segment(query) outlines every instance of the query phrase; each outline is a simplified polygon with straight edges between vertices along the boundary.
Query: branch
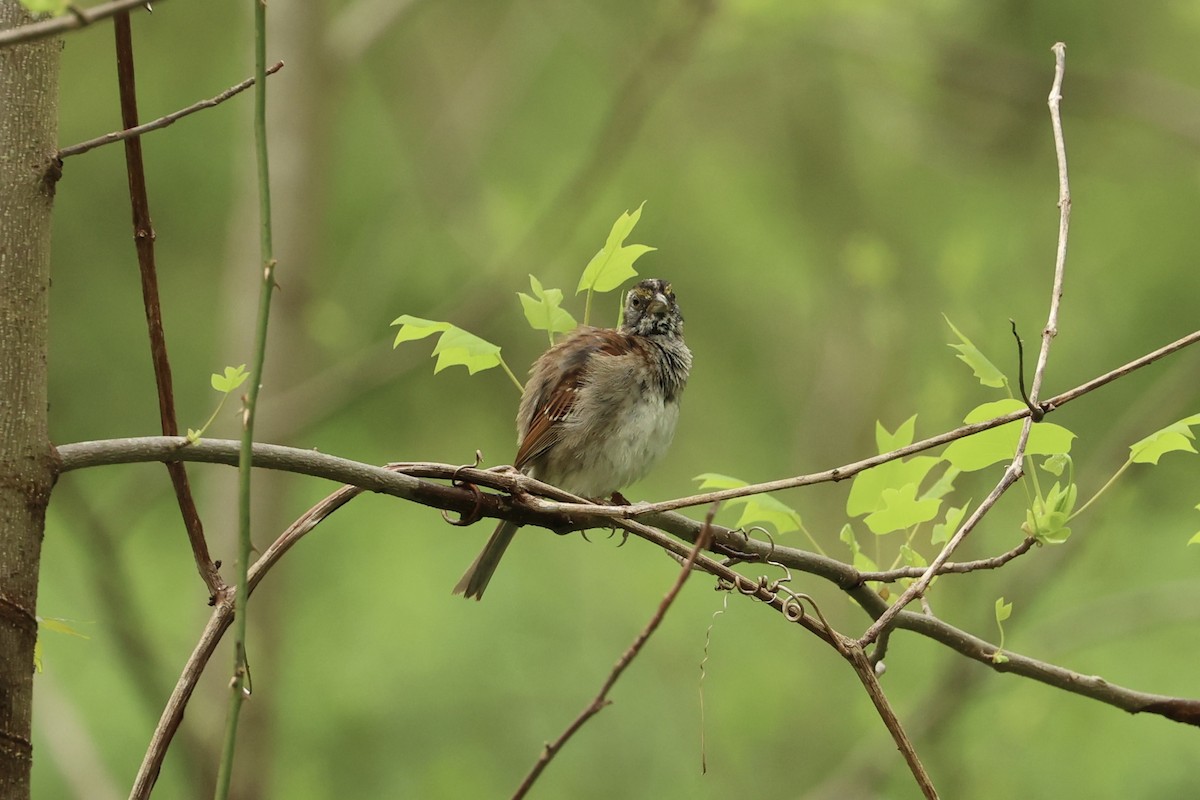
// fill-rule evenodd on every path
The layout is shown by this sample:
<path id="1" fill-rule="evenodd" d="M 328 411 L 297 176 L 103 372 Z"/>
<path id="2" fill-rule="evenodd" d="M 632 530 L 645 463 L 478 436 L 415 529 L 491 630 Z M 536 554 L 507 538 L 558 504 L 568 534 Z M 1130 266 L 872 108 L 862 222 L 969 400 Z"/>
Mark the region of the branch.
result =
<path id="1" fill-rule="evenodd" d="M 214 107 L 255 85 L 255 78 L 251 77 L 211 98 L 203 100 L 149 122 L 106 134 L 59 150 L 56 155 L 59 160 L 84 153 L 101 146 L 134 137 L 169 126 L 176 121 L 199 111 Z M 265 71 L 268 75 L 276 73 L 285 65 L 280 60 Z"/>
<path id="2" fill-rule="evenodd" d="M 223 800 L 229 796 L 240 710 L 252 691 L 246 652 L 251 544 L 251 491 L 255 424 L 265 362 L 272 295 L 276 285 L 275 278 L 276 262 L 273 251 L 271 203 L 266 113 L 266 0 L 253 2 L 255 71 L 254 135 L 259 213 L 261 277 L 259 287 L 259 299 L 248 389 L 243 398 L 242 432 L 239 450 L 238 474 L 238 556 L 235 571 L 237 582 L 233 601 L 237 609 L 233 662 L 225 738 L 218 774 L 215 798 Z"/>
<path id="3" fill-rule="evenodd" d="M 397 472 L 313 451 L 258 443 L 254 449 L 254 466 L 282 470 L 355 485 L 360 490 L 379 492 L 448 511 L 501 518 L 558 531 L 605 526 L 615 521 L 596 516 L 547 512 L 545 502 L 536 506 L 517 502 L 513 498 L 437 484 Z M 904 611 L 896 617 L 896 626 L 937 640 L 995 670 L 1013 673 L 1130 711 L 1159 714 L 1181 722 L 1200 726 L 1200 702 L 1128 689 L 1005 650 L 1010 661 L 997 665 L 990 660 L 998 647 L 935 618 Z M 147 437 L 70 444 L 58 447 L 62 472 L 109 464 L 134 463 L 172 459 L 237 465 L 238 441 L 206 439 L 189 446 L 183 438 Z M 883 613 L 888 605 L 863 583 L 863 574 L 851 566 L 831 558 L 746 537 L 741 531 L 712 525 L 714 548 L 734 549 L 825 579 L 844 590 L 873 617 Z M 642 538 L 685 558 L 691 548 L 659 531 L 658 527 L 693 543 L 700 533 L 701 523 L 678 514 L 658 513 L 647 520 L 657 527 L 621 520 L 616 522 Z M 739 590 L 787 614 L 794 602 L 712 560 L 700 555 L 697 567 L 735 585 Z M 440 465 L 447 479 L 457 472 L 465 480 L 506 491 L 534 489 L 539 483 L 509 472 L 461 469 L 452 465 Z M 252 568 L 250 582 L 253 587 L 272 563 L 267 556 L 292 545 L 274 544 Z M 827 642 L 833 641 L 826 628 L 805 618 L 798 621 Z"/>
<path id="4" fill-rule="evenodd" d="M 876 619 L 859 640 L 860 644 L 865 645 L 875 640 L 910 601 L 924 593 L 942 565 L 1004 493 L 1023 475 L 1023 463 L 1032 425 L 1045 415 L 1039 404 L 1039 396 L 1052 340 L 1058 335 L 1057 322 L 1063 287 L 1071 202 L 1067 174 L 1066 156 L 1060 116 L 1061 87 L 1065 69 L 1065 45 L 1059 41 L 1053 48 L 1056 66 L 1048 103 L 1051 117 L 1058 167 L 1060 220 L 1053 284 L 1047 323 L 1043 331 L 1042 342 L 1027 401 L 1027 414 L 1017 444 L 1013 459 L 999 482 L 986 499 L 949 540 L 922 576 L 909 585 L 891 607 Z"/>
<path id="5" fill-rule="evenodd" d="M 898 718 L 891 707 L 879 682 L 874 667 L 860 646 L 852 643 L 844 648 L 842 654 L 851 665 L 862 683 L 897 746 L 901 752 L 924 796 L 929 800 L 937 800 L 938 794 L 930 778 Z"/>
<path id="6" fill-rule="evenodd" d="M 572 508 L 585 513 L 616 518 L 635 518 L 663 512 L 820 483 L 841 481 L 867 469 L 1006 424 L 1029 417 L 1031 409 L 1025 408 L 982 422 L 965 425 L 892 451 L 828 470 L 734 488 L 696 494 L 654 503 L 640 503 L 629 506 L 604 506 L 589 504 Z M 1044 414 L 1049 414 L 1066 404 L 1150 364 L 1200 341 L 1200 329 L 1045 401 L 1040 407 Z"/>
<path id="7" fill-rule="evenodd" d="M 172 436 L 179 434 L 174 398 L 172 376 L 163 326 L 154 249 L 155 234 L 151 220 L 140 138 L 134 136 L 125 138 L 125 155 L 135 243 L 160 415 L 160 424 L 163 435 Z M 225 585 L 211 557 L 183 462 L 166 463 L 198 572 L 207 587 L 210 597 L 215 597 Z M 115 42 L 122 123 L 126 128 L 137 128 L 138 116 L 131 26 L 128 12 L 121 12 L 114 19 Z"/>
<path id="8" fill-rule="evenodd" d="M 82 28 L 102 19 L 143 6 L 151 11 L 151 4 L 146 0 L 113 0 L 109 2 L 87 8 L 82 8 L 71 5 L 67 14 L 16 28 L 0 31 L 0 49 L 17 44 L 39 40 L 72 30 Z M 157 4 L 164 0 L 155 0 Z"/>
<path id="9" fill-rule="evenodd" d="M 700 552 L 707 547 L 711 538 L 712 525 L 717 507 L 715 503 L 708 514 L 701 530 L 674 583 L 662 600 L 657 610 L 645 627 L 617 662 L 596 696 L 554 742 L 547 744 L 542 753 L 513 796 L 514 800 L 525 797 L 535 781 L 572 736 L 589 720 L 609 704 L 608 694 L 622 674 L 637 656 L 660 624 L 689 576 Z"/>

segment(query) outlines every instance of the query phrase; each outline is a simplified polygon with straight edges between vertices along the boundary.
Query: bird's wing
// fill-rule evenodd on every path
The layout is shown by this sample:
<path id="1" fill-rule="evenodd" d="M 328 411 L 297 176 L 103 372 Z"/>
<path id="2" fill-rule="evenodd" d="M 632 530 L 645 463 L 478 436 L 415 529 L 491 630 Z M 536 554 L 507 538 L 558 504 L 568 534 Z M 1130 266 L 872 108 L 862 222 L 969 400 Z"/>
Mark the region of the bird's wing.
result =
<path id="1" fill-rule="evenodd" d="M 530 389 L 537 394 L 529 425 L 522 438 L 514 463 L 519 470 L 550 449 L 561 438 L 563 421 L 568 418 L 577 399 L 579 391 L 585 386 L 596 359 L 622 356 L 630 353 L 634 346 L 629 336 L 613 329 L 581 328 L 542 355 L 534 368 L 530 381 Z"/>

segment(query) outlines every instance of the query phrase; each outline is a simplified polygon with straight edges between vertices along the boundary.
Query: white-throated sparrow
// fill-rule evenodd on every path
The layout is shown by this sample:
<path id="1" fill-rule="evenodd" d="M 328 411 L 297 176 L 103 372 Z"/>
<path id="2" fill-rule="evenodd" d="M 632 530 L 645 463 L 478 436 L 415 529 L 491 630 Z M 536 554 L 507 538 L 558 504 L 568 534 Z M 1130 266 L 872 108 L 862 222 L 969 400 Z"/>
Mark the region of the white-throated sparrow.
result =
<path id="1" fill-rule="evenodd" d="M 524 389 L 517 419 L 519 447 L 513 466 L 526 474 L 588 499 L 606 498 L 645 475 L 671 443 L 677 421 L 680 397 L 688 378 L 693 356 L 682 339 L 683 320 L 670 284 L 658 279 L 642 280 L 628 293 L 622 326 L 614 330 L 580 326 L 536 359 Z M 502 520 L 477 558 L 453 591 L 479 600 L 519 526 Z"/>

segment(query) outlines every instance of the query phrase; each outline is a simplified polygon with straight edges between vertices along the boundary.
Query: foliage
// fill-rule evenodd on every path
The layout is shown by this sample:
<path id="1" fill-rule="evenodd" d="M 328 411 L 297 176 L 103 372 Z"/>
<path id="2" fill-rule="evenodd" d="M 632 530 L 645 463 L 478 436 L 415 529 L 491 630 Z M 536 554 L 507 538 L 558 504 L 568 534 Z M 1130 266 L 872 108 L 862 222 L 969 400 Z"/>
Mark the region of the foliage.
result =
<path id="1" fill-rule="evenodd" d="M 435 374 L 448 366 L 464 365 L 471 374 L 500 365 L 521 391 L 522 385 L 501 355 L 500 347 L 448 322 L 428 320 L 405 314 L 392 321 L 391 325 L 400 327 L 393 342 L 393 349 L 404 342 L 436 335 L 440 337 L 432 353 L 437 359 Z M 643 253 L 656 249 L 643 245 L 623 245 L 642 214 L 644 203 L 633 214 L 624 211 L 614 224 L 604 246 L 586 266 L 580 279 L 578 292 L 588 291 L 584 320 L 586 325 L 593 292 L 609 293 L 637 274 L 632 265 Z M 533 296 L 517 292 L 526 321 L 533 329 L 546 331 L 552 345 L 556 333 L 570 332 L 578 324 L 570 313 L 562 308 L 563 292 L 556 288 L 546 288 L 532 273 L 529 277 Z"/>

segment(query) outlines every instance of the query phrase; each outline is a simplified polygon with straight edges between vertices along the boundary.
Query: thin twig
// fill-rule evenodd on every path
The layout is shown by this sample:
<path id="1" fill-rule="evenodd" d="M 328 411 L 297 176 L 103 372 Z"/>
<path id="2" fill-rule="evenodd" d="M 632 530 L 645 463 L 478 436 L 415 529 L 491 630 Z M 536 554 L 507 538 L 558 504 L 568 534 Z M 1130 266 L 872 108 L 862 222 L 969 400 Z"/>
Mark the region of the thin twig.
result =
<path id="1" fill-rule="evenodd" d="M 963 562 L 945 562 L 939 570 L 937 574 L 963 574 L 981 570 L 997 569 L 1030 550 L 1037 542 L 1036 537 L 1028 536 L 1020 544 L 1004 553 L 993 557 Z M 926 567 L 903 567 L 891 570 L 874 572 L 862 572 L 861 577 L 864 582 L 875 582 L 888 583 L 907 578 L 917 578 L 924 574 Z"/>
<path id="2" fill-rule="evenodd" d="M 523 798 L 550 762 L 576 732 L 589 720 L 609 704 L 608 695 L 619 678 L 641 651 L 660 624 L 691 573 L 699 554 L 706 548 L 711 537 L 712 524 L 717 508 L 715 503 L 708 513 L 702 530 L 686 559 L 674 583 L 662 600 L 658 608 L 645 627 L 617 662 L 595 697 L 555 741 L 547 744 L 531 769 L 513 795 L 513 800 Z"/>
<path id="3" fill-rule="evenodd" d="M 990 495 L 949 540 L 921 577 L 913 581 L 889 609 L 877 618 L 858 641 L 864 646 L 874 640 L 909 602 L 922 595 L 941 567 L 971 531 L 1007 490 L 1022 476 L 1025 453 L 1034 420 L 1034 409 L 1039 409 L 1039 398 L 1051 344 L 1058 332 L 1057 321 L 1063 289 L 1071 204 L 1067 172 L 1066 154 L 1060 115 L 1061 88 L 1065 69 L 1065 45 L 1059 41 L 1052 49 L 1055 56 L 1055 73 L 1048 101 L 1058 166 L 1060 221 L 1052 291 L 1047 323 L 1043 331 L 1042 341 L 1030 388 L 1025 418 L 1012 461 Z"/>
<path id="4" fill-rule="evenodd" d="M 259 206 L 260 250 L 262 273 L 250 382 L 244 401 L 242 438 L 239 453 L 239 536 L 238 579 L 235 602 L 237 610 L 233 669 L 225 741 L 218 773 L 216 799 L 223 800 L 229 796 L 239 715 L 242 706 L 250 691 L 246 647 L 249 588 L 249 562 L 251 550 L 251 482 L 256 414 L 259 393 L 261 389 L 276 264 L 273 253 L 271 203 L 266 113 L 266 0 L 255 0 L 254 5 L 255 98 L 254 130 Z"/>
<path id="5" fill-rule="evenodd" d="M 113 1 L 86 8 L 71 6 L 70 13 L 33 23 L 17 28 L 0 31 L 0 49 L 21 43 L 39 40 L 72 30 L 81 28 L 103 19 L 141 7 L 150 8 L 149 0 L 111 0 Z M 154 0 L 155 5 L 165 0 Z"/>
<path id="6" fill-rule="evenodd" d="M 937 800 L 938 794 L 912 743 L 886 697 L 878 680 L 873 664 L 858 645 L 851 644 L 844 648 L 842 654 L 851 665 L 862 683 L 885 725 L 903 756 L 924 796 L 929 800 Z"/>
<path id="7" fill-rule="evenodd" d="M 132 136 L 124 139 L 125 155 L 135 243 L 152 361 L 154 370 L 162 434 L 175 437 L 179 432 L 173 392 L 173 381 L 162 319 L 154 250 L 155 234 L 150 213 L 140 137 Z M 225 585 L 210 555 L 202 524 L 192 493 L 184 464 L 166 464 L 197 568 L 211 598 L 215 598 Z M 128 129 L 138 127 L 135 72 L 130 18 L 128 12 L 120 12 L 114 19 L 115 42 L 122 124 Z"/>
<path id="8" fill-rule="evenodd" d="M 254 85 L 256 78 L 250 77 L 215 96 L 198 102 L 149 122 L 106 134 L 59 150 L 56 156 L 60 160 L 87 152 L 96 148 L 167 127 L 182 118 L 203 110 L 217 106 Z M 278 61 L 267 70 L 268 75 L 274 74 L 284 67 L 284 62 Z"/>

